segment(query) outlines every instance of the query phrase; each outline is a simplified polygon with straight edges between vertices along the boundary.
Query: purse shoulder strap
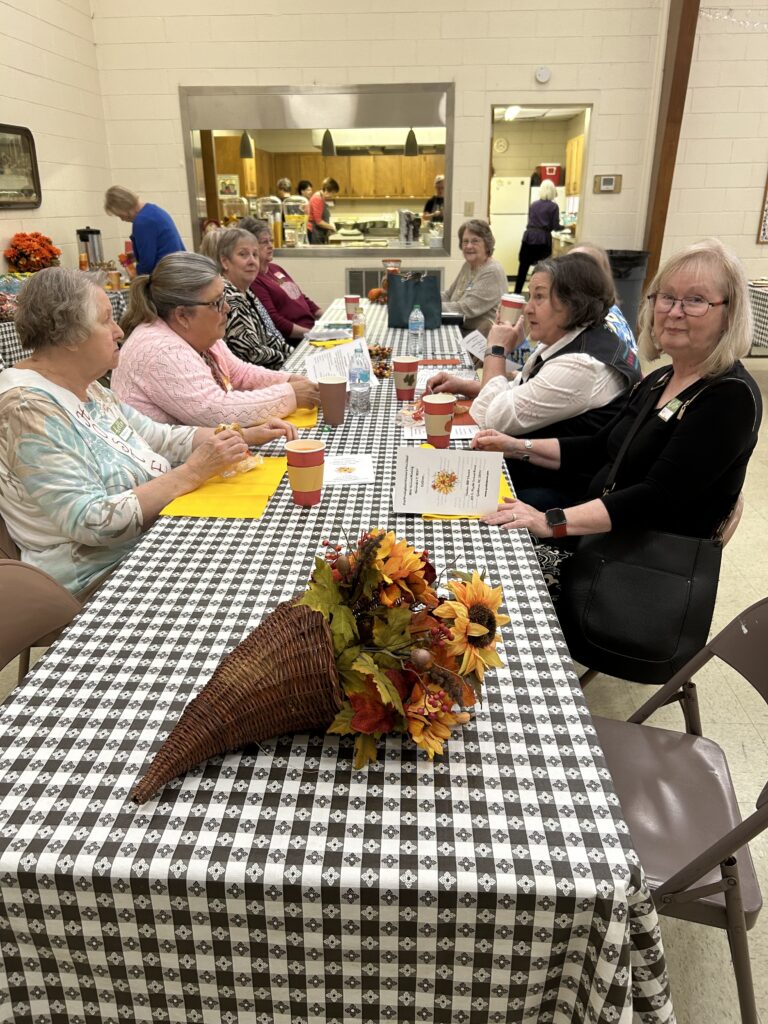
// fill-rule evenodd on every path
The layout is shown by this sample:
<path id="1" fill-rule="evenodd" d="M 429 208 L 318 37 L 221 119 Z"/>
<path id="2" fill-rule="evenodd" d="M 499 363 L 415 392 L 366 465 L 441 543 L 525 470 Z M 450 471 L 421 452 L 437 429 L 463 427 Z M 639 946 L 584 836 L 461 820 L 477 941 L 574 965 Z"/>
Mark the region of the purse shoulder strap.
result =
<path id="1" fill-rule="evenodd" d="M 629 447 L 637 433 L 645 421 L 647 415 L 654 403 L 657 393 L 655 387 L 650 387 L 647 395 L 640 407 L 634 421 L 628 431 L 613 463 L 603 489 L 603 494 L 608 494 L 613 490 L 620 465 Z"/>

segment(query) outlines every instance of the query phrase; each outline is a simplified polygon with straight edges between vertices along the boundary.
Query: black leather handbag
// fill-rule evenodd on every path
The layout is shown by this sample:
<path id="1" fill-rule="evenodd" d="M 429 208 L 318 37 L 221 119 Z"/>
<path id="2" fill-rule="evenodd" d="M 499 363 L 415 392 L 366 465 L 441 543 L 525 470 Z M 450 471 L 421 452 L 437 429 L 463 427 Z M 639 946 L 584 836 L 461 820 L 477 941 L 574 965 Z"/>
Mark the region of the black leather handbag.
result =
<path id="1" fill-rule="evenodd" d="M 430 330 L 441 327 L 441 297 L 437 278 L 416 272 L 409 274 L 389 274 L 387 286 L 388 326 L 392 328 L 407 328 L 410 313 L 415 305 L 419 305 L 425 318 L 425 329 Z"/>
<path id="2" fill-rule="evenodd" d="M 716 599 L 722 552 L 721 541 L 650 531 L 613 531 L 581 538 L 575 554 L 564 562 L 561 573 L 561 595 L 556 608 L 572 658 L 589 668 L 635 682 L 663 684 L 706 644 Z M 655 394 L 652 390 L 622 445 L 606 483 L 604 494 L 613 488 L 621 460 L 654 401 Z"/>

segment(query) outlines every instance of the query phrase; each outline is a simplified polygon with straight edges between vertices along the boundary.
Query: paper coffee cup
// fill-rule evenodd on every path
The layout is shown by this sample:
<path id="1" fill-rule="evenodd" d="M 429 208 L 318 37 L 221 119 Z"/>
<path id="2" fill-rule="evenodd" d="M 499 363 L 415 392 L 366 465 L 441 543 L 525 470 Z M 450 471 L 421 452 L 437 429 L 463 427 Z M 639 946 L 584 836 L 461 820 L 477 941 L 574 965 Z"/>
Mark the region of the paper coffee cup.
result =
<path id="1" fill-rule="evenodd" d="M 289 482 L 292 490 L 294 503 L 304 506 L 313 506 L 320 502 L 323 481 L 325 442 L 316 440 L 296 440 L 286 442 L 285 449 L 287 457 Z"/>
<path id="2" fill-rule="evenodd" d="M 329 425 L 340 425 L 344 423 L 347 388 L 347 379 L 342 376 L 325 376 L 318 379 L 320 398 L 324 422 Z"/>
<path id="3" fill-rule="evenodd" d="M 414 401 L 416 384 L 420 358 L 411 356 L 402 356 L 393 359 L 393 366 L 395 381 L 396 395 L 397 401 Z"/>
<path id="4" fill-rule="evenodd" d="M 425 414 L 425 423 L 428 441 L 434 448 L 448 448 L 456 401 L 456 396 L 447 394 L 437 394 L 435 395 L 425 395 L 422 400 Z"/>
<path id="5" fill-rule="evenodd" d="M 502 296 L 500 310 L 500 322 L 512 325 L 516 323 L 525 306 L 526 302 L 523 296 L 518 294 L 509 293 Z"/>
<path id="6" fill-rule="evenodd" d="M 346 315 L 349 320 L 352 320 L 359 310 L 360 308 L 361 299 L 359 295 L 345 295 L 344 299 Z"/>

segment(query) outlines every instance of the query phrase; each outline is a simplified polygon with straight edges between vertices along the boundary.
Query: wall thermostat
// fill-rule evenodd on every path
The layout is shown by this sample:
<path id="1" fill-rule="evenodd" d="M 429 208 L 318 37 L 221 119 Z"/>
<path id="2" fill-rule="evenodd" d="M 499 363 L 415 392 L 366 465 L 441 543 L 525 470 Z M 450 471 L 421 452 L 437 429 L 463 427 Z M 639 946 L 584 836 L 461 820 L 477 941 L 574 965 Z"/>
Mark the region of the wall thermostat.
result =
<path id="1" fill-rule="evenodd" d="M 609 175 L 595 175 L 593 181 L 593 193 L 620 193 L 622 185 L 622 174 L 611 174 Z"/>
<path id="2" fill-rule="evenodd" d="M 545 66 L 541 66 L 536 69 L 535 74 L 536 81 L 543 85 L 551 79 L 551 70 Z"/>
<path id="3" fill-rule="evenodd" d="M 494 141 L 493 145 L 493 149 L 495 153 L 500 154 L 506 153 L 508 149 L 509 144 L 507 139 L 502 137 L 497 137 Z"/>

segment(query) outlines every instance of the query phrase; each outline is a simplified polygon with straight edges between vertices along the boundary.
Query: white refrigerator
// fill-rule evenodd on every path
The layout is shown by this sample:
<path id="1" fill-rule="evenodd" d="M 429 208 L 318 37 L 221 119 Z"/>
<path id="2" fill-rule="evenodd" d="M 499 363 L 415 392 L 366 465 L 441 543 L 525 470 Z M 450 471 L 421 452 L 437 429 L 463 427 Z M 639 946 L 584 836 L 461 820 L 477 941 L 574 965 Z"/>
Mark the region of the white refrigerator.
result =
<path id="1" fill-rule="evenodd" d="M 528 210 L 531 203 L 539 198 L 539 186 L 531 187 L 529 177 L 493 177 L 490 184 L 490 225 L 496 241 L 495 257 L 502 264 L 508 277 L 515 277 L 518 269 L 518 256 L 523 234 L 527 223 Z M 557 187 L 557 196 L 555 200 L 559 206 L 561 218 L 565 212 L 565 187 Z"/>
<path id="2" fill-rule="evenodd" d="M 489 216 L 491 229 L 496 241 L 494 256 L 502 265 L 508 277 L 515 277 L 518 266 L 518 256 L 522 235 L 526 227 L 528 210 L 530 202 L 530 177 L 492 177 L 490 184 L 490 197 Z"/>

